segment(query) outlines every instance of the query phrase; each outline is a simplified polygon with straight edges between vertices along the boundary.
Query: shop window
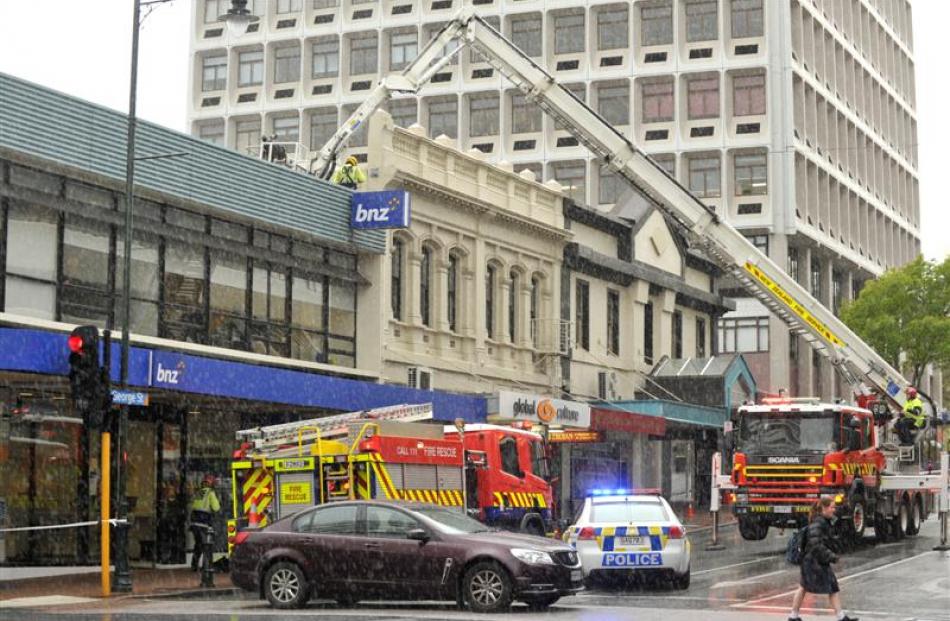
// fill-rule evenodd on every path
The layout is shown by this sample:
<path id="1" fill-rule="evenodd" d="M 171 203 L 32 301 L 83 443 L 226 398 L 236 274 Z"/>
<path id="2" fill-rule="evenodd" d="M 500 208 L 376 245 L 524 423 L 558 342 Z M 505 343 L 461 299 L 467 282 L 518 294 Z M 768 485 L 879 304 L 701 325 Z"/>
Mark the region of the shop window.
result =
<path id="1" fill-rule="evenodd" d="M 205 279 L 205 249 L 177 242 L 165 242 L 164 303 L 162 309 L 162 337 L 192 343 L 204 343 L 207 339 L 207 324 L 205 310 L 205 302 L 207 298 L 207 283 Z"/>
<path id="2" fill-rule="evenodd" d="M 515 477 L 522 478 L 524 475 L 520 467 L 517 443 L 516 439 L 508 437 L 502 440 L 499 446 L 501 458 L 501 467 L 503 471 Z"/>

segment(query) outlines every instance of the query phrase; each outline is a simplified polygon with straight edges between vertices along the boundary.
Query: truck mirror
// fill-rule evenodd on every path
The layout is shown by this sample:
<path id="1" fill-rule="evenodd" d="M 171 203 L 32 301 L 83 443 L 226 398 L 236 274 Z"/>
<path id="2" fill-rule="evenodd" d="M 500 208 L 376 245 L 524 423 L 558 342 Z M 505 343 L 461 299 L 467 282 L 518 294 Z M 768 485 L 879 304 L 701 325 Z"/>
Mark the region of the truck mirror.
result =
<path id="1" fill-rule="evenodd" d="M 861 425 L 861 419 L 856 416 L 852 416 L 848 423 L 850 428 L 854 430 L 860 429 Z"/>

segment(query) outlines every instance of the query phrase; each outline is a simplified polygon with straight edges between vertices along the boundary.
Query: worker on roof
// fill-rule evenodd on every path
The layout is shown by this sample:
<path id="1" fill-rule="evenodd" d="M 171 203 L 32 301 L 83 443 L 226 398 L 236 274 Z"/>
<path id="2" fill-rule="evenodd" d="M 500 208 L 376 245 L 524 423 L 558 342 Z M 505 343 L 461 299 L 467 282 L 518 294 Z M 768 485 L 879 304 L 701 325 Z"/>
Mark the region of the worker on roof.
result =
<path id="1" fill-rule="evenodd" d="M 194 550 L 191 565 L 192 570 L 196 571 L 201 567 L 200 561 L 205 548 L 202 544 L 204 533 L 204 526 L 213 526 L 213 518 L 220 510 L 220 503 L 214 490 L 215 477 L 211 474 L 206 474 L 202 479 L 200 488 L 192 500 L 190 517 L 191 529 L 195 539 Z"/>
<path id="2" fill-rule="evenodd" d="M 358 185 L 366 181 L 366 174 L 360 169 L 358 161 L 355 156 L 348 156 L 343 166 L 338 168 L 332 179 L 333 183 L 352 189 L 356 189 Z"/>
<path id="3" fill-rule="evenodd" d="M 917 390 L 911 386 L 905 390 L 907 398 L 903 407 L 902 415 L 896 422 L 894 426 L 902 445 L 910 445 L 914 443 L 916 431 L 924 427 L 926 420 L 926 415 L 924 411 L 924 404 L 918 396 Z"/>

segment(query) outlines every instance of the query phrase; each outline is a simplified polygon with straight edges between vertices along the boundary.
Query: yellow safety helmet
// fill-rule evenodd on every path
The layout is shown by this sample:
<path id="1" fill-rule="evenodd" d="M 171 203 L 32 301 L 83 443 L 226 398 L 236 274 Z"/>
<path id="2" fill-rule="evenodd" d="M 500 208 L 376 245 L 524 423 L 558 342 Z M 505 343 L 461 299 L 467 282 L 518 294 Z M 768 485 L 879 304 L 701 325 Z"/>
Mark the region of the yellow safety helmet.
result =
<path id="1" fill-rule="evenodd" d="M 354 156 L 350 156 L 346 159 L 345 163 L 348 165 L 354 166 L 358 165 L 358 161 L 356 157 Z"/>

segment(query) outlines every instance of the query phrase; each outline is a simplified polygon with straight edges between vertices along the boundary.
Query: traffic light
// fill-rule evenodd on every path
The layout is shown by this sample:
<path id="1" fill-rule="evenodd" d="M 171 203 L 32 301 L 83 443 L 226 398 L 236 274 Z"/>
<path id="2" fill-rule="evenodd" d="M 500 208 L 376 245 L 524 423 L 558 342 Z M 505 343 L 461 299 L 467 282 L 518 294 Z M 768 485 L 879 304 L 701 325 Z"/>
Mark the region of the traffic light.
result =
<path id="1" fill-rule="evenodd" d="M 90 422 L 99 421 L 106 403 L 107 384 L 99 358 L 99 329 L 94 326 L 79 326 L 72 331 L 67 341 L 70 352 L 69 357 L 69 379 L 72 398 L 78 410 L 85 415 L 89 415 Z"/>

